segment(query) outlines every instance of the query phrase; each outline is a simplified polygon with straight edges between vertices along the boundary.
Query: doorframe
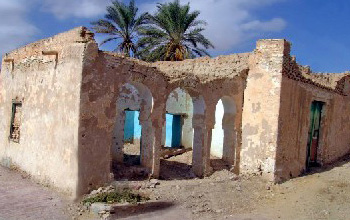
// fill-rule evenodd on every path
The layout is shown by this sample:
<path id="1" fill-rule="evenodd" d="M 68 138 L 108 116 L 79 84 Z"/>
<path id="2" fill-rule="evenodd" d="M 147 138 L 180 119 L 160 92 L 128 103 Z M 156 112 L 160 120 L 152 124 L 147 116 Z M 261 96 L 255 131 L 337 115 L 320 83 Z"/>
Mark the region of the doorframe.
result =
<path id="1" fill-rule="evenodd" d="M 179 117 L 179 127 L 180 131 L 179 146 L 173 146 L 173 139 L 174 125 L 174 121 L 172 122 L 172 126 L 171 131 L 172 131 L 171 144 L 172 146 L 167 146 L 170 148 L 175 148 L 180 147 L 182 146 L 183 130 L 184 118 L 185 114 L 181 114 L 171 113 L 166 112 L 166 115 L 170 115 L 173 116 L 173 120 L 174 120 L 175 115 L 177 117 Z M 167 120 L 165 120 L 165 142 L 164 146 L 166 146 L 168 136 L 167 135 Z"/>
<path id="2" fill-rule="evenodd" d="M 325 138 L 324 137 L 324 133 L 326 117 L 327 103 L 325 100 L 315 99 L 314 98 L 309 106 L 308 119 L 308 125 L 307 129 L 308 135 L 307 133 L 306 152 L 306 157 L 305 164 L 306 170 L 311 169 L 309 168 L 317 166 L 321 166 L 323 165 L 322 161 L 323 161 L 322 157 L 323 153 L 323 147 Z M 322 105 L 320 113 L 320 124 L 318 136 L 318 142 L 316 156 L 316 161 L 312 166 L 309 162 L 311 147 L 311 142 L 309 147 L 309 143 L 310 136 L 309 138 L 309 132 L 311 124 L 311 116 L 312 118 L 311 112 L 312 105 L 316 102 L 322 103 Z"/>

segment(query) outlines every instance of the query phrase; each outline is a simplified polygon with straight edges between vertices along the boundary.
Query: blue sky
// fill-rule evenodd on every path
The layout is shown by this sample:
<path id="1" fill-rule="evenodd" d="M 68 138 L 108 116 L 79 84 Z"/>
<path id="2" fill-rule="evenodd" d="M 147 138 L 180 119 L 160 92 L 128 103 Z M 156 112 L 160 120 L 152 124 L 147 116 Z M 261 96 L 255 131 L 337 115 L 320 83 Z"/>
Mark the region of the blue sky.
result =
<path id="1" fill-rule="evenodd" d="M 213 56 L 252 51 L 255 47 L 256 40 L 262 38 L 285 38 L 292 42 L 292 55 L 296 55 L 299 63 L 305 65 L 310 65 L 315 72 L 341 72 L 350 70 L 350 42 L 349 38 L 350 32 L 349 26 L 350 22 L 350 1 L 345 0 L 214 0 L 182 0 L 183 4 L 189 2 L 193 9 L 202 11 L 201 18 L 209 22 L 205 33 L 217 48 L 210 51 Z M 54 35 L 78 26 L 90 26 L 90 22 L 103 17 L 106 5 L 110 4 L 110 0 L 0 0 L 0 55 L 27 43 Z M 167 0 L 135 0 L 141 11 L 154 11 L 157 2 L 163 2 Z M 100 49 L 107 50 L 113 49 L 113 44 L 108 44 Z M 98 35 L 96 40 L 100 41 L 103 37 Z"/>

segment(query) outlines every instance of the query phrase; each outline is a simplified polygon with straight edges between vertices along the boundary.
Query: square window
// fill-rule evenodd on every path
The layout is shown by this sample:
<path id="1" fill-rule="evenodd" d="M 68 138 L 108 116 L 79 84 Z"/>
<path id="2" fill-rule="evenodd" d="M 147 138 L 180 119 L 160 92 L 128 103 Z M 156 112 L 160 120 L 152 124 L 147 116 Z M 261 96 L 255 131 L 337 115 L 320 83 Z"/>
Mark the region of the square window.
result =
<path id="1" fill-rule="evenodd" d="M 21 119 L 22 107 L 22 103 L 20 102 L 13 102 L 12 105 L 12 112 L 10 130 L 10 140 L 19 143 L 20 137 L 20 129 Z"/>

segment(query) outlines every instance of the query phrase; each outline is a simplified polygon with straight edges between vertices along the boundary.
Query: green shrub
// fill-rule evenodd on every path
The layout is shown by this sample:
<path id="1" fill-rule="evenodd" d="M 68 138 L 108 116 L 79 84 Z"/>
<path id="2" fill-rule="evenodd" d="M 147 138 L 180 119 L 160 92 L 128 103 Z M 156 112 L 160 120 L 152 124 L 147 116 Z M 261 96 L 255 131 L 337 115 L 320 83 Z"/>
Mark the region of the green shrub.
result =
<path id="1" fill-rule="evenodd" d="M 124 190 L 120 191 L 116 190 L 115 191 L 109 192 L 103 192 L 87 198 L 82 201 L 83 205 L 87 205 L 98 202 L 102 202 L 111 204 L 114 203 L 122 203 L 126 202 L 134 204 L 140 202 L 149 200 L 149 198 L 133 192 L 129 190 Z"/>

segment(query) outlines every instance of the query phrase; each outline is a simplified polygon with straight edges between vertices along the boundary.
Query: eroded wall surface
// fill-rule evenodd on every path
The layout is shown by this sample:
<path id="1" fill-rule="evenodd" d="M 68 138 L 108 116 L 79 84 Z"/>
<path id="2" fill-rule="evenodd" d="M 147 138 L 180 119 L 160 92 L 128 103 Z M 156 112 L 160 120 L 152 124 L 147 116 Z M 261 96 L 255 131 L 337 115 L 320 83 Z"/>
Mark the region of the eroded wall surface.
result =
<path id="1" fill-rule="evenodd" d="M 148 63 L 111 53 L 98 51 L 96 43 L 89 43 L 86 52 L 89 56 L 84 60 L 84 67 L 82 83 L 81 104 L 81 113 L 79 133 L 80 148 L 79 153 L 79 192 L 84 193 L 100 184 L 110 180 L 112 154 L 120 152 L 121 146 L 112 145 L 113 140 L 117 138 L 112 131 L 117 120 L 118 98 L 120 94 L 120 88 L 127 83 L 143 85 L 152 93 L 153 106 L 150 115 L 144 115 L 140 111 L 140 123 L 145 134 L 141 137 L 144 145 L 142 155 L 145 159 L 143 165 L 155 176 L 159 175 L 160 164 L 159 149 L 163 142 L 163 130 L 167 108 L 166 104 L 169 96 L 176 88 L 181 88 L 191 96 L 193 107 L 193 119 L 190 124 L 193 130 L 193 164 L 195 172 L 199 175 L 204 175 L 209 168 L 209 158 L 211 138 L 211 130 L 214 126 L 215 120 L 215 106 L 219 99 L 224 96 L 232 97 L 238 107 L 243 105 L 243 92 L 245 79 L 247 72 L 247 61 L 250 54 L 242 54 L 220 57 L 214 59 L 204 58 L 179 62 L 164 62 Z M 237 149 L 240 150 L 241 130 L 241 119 L 242 109 L 238 109 L 235 122 L 235 131 L 237 135 Z M 176 108 L 172 109 L 170 105 L 167 110 L 177 112 Z"/>
<path id="2" fill-rule="evenodd" d="M 65 33 L 28 45 L 4 56 L 0 78 L 0 161 L 7 166 L 15 165 L 43 183 L 52 185 L 74 196 L 75 194 L 78 175 L 77 158 L 80 92 L 83 54 L 85 49 L 85 41 L 89 40 L 89 36 L 85 35 L 87 29 L 77 28 Z M 12 106 L 13 100 L 22 103 L 20 126 L 20 138 L 18 144 L 9 138 Z"/>
<path id="3" fill-rule="evenodd" d="M 282 181 L 299 175 L 305 172 L 306 168 L 307 152 L 307 145 L 310 122 L 310 112 L 312 101 L 319 101 L 324 103 L 321 116 L 321 126 L 319 140 L 319 145 L 317 151 L 317 162 L 321 165 L 328 164 L 337 160 L 350 152 L 350 139 L 349 135 L 350 123 L 350 100 L 348 94 L 343 93 L 343 89 L 339 89 L 339 82 L 348 74 L 321 74 L 315 75 L 303 72 L 303 67 L 298 65 L 292 58 L 286 56 L 281 87 L 281 105 L 279 119 L 279 138 L 276 162 L 276 181 Z"/>
<path id="4" fill-rule="evenodd" d="M 164 129 L 166 113 L 187 115 L 182 131 L 191 135 L 183 135 L 182 143 L 193 149 L 192 168 L 196 175 L 203 176 L 210 173 L 210 152 L 219 149 L 217 155 L 232 165 L 237 173 L 259 173 L 275 181 L 284 180 L 298 175 L 305 170 L 306 147 L 310 118 L 310 107 L 313 100 L 325 102 L 321 123 L 321 135 L 318 156 L 320 164 L 331 163 L 349 152 L 350 107 L 349 103 L 350 83 L 349 74 L 312 74 L 309 68 L 298 65 L 290 54 L 290 44 L 284 40 L 259 40 L 255 52 L 222 56 L 212 59 L 207 57 L 177 62 L 163 62 L 149 63 L 112 53 L 100 51 L 90 32 L 85 28 L 81 27 L 45 40 L 34 43 L 8 54 L 3 60 L 0 78 L 0 161 L 6 166 L 16 165 L 40 180 L 58 187 L 75 196 L 79 196 L 113 179 L 112 163 L 123 161 L 124 119 L 124 109 L 140 110 L 139 120 L 142 139 L 141 163 L 153 177 L 158 178 L 160 168 L 160 148 L 164 143 Z M 16 114 L 13 137 L 20 135 L 19 142 L 9 140 L 13 101 L 22 103 Z M 217 108 L 220 99 L 222 106 Z"/>
<path id="5" fill-rule="evenodd" d="M 269 179 L 274 180 L 276 150 L 278 146 L 278 123 L 280 104 L 280 100 L 282 72 L 284 57 L 289 54 L 289 44 L 284 40 L 261 40 L 257 42 L 257 48 L 254 54 L 249 61 L 250 67 L 247 80 L 247 85 L 244 94 L 244 101 L 242 123 L 242 143 L 240 171 L 243 173 L 262 173 L 267 175 Z"/>

